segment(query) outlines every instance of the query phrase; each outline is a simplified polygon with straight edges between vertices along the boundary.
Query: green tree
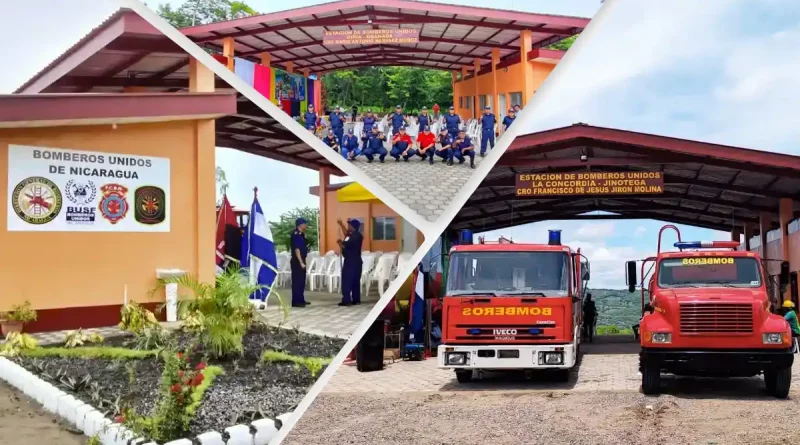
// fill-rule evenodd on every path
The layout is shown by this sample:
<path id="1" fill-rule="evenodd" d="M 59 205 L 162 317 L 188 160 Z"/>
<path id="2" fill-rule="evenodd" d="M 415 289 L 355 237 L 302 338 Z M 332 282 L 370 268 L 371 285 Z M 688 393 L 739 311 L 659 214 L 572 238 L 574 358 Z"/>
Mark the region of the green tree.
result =
<path id="1" fill-rule="evenodd" d="M 547 47 L 549 49 L 559 50 L 566 51 L 574 44 L 579 35 L 573 35 Z"/>
<path id="2" fill-rule="evenodd" d="M 296 219 L 302 217 L 308 222 L 308 228 L 306 232 L 306 238 L 309 244 L 309 248 L 313 250 L 318 248 L 318 223 L 319 209 L 307 207 L 305 208 L 296 208 L 282 214 L 276 222 L 271 221 L 269 222 L 276 250 L 289 250 L 291 236 L 295 229 L 295 223 Z"/>
<path id="3" fill-rule="evenodd" d="M 220 167 L 216 167 L 216 182 L 218 189 L 217 206 L 221 206 L 222 202 L 222 197 L 226 194 L 229 184 L 226 178 L 226 174 L 224 170 Z"/>
<path id="4" fill-rule="evenodd" d="M 177 28 L 185 28 L 185 27 L 205 24 L 245 17 L 258 14 L 257 12 L 244 2 L 231 0 L 186 0 L 183 4 L 176 8 L 168 4 L 160 4 L 157 9 L 159 15 Z"/>

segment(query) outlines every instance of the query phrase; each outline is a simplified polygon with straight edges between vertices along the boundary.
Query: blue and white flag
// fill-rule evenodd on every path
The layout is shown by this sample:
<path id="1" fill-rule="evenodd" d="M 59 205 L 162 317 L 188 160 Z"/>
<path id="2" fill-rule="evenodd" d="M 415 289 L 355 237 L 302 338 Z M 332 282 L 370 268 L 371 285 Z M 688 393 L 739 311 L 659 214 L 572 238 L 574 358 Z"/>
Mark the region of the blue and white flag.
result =
<path id="1" fill-rule="evenodd" d="M 277 275 L 277 257 L 270 229 L 257 198 L 255 198 L 251 208 L 247 229 L 243 235 L 241 264 L 243 268 L 249 268 L 250 283 L 264 287 L 251 295 L 251 299 L 266 301 L 272 291 L 272 287 Z"/>
<path id="2" fill-rule="evenodd" d="M 417 269 L 417 274 L 414 283 L 414 290 L 411 298 L 410 307 L 409 334 L 414 336 L 415 342 L 420 342 L 423 338 L 423 331 L 425 324 L 425 317 L 424 276 L 421 262 Z"/>

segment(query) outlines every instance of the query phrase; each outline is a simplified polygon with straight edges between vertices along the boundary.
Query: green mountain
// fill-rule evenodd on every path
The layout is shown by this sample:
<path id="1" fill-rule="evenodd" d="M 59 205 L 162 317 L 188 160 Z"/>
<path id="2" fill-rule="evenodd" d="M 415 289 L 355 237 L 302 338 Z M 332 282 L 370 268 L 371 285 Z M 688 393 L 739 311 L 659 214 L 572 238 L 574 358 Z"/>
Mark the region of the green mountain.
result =
<path id="1" fill-rule="evenodd" d="M 641 317 L 641 295 L 639 290 L 633 293 L 629 293 L 626 289 L 593 289 L 591 288 L 587 291 L 593 295 L 598 312 L 597 326 L 616 327 L 621 330 L 630 330 L 631 326 L 636 325 Z"/>

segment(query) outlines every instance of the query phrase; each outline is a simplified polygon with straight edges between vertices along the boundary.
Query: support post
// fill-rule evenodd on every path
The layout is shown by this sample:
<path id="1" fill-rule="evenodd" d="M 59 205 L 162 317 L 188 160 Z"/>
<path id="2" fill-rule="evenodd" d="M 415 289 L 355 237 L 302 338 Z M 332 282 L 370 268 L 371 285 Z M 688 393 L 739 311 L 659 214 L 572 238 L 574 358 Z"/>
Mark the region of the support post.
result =
<path id="1" fill-rule="evenodd" d="M 235 43 L 234 37 L 225 37 L 223 40 L 223 55 L 227 57 L 227 68 L 232 71 L 234 70 Z"/>
<path id="2" fill-rule="evenodd" d="M 520 36 L 520 52 L 521 56 L 520 63 L 522 70 L 523 83 L 522 100 L 521 106 L 525 107 L 534 94 L 533 77 L 533 66 L 527 59 L 527 54 L 532 48 L 532 32 L 529 30 L 522 30 Z"/>
<path id="3" fill-rule="evenodd" d="M 287 73 L 293 73 L 294 71 L 294 65 L 292 61 L 288 61 L 287 63 L 286 61 L 286 69 Z"/>
<path id="4" fill-rule="evenodd" d="M 782 258 L 785 261 L 790 261 L 791 243 L 789 235 L 788 227 L 793 218 L 794 208 L 793 200 L 788 198 L 781 198 L 779 201 L 779 217 L 781 238 Z M 788 285 L 783 296 L 783 300 L 791 300 L 791 289 Z"/>
<path id="5" fill-rule="evenodd" d="M 330 170 L 325 167 L 321 167 L 319 171 L 319 195 L 320 201 L 319 210 L 319 225 L 318 229 L 319 237 L 319 250 L 320 254 L 324 254 L 327 244 L 328 235 L 327 231 L 328 225 L 328 216 L 327 195 L 327 191 L 330 181 Z"/>
<path id="6" fill-rule="evenodd" d="M 753 226 L 748 223 L 743 223 L 743 232 L 744 236 L 745 250 L 750 251 L 751 249 L 751 240 L 754 235 L 753 230 Z"/>
<path id="7" fill-rule="evenodd" d="M 770 224 L 772 215 L 767 212 L 761 212 L 759 220 L 759 229 L 760 243 L 761 245 L 760 250 L 760 254 L 762 259 L 768 259 L 767 250 L 767 234 L 770 229 Z"/>
<path id="8" fill-rule="evenodd" d="M 271 64 L 271 54 L 267 52 L 263 52 L 260 54 L 261 64 L 261 65 L 269 67 Z"/>
<path id="9" fill-rule="evenodd" d="M 473 112 L 473 116 L 476 120 L 479 117 L 482 110 L 479 111 L 479 92 L 478 73 L 480 70 L 480 60 L 476 57 L 473 62 L 473 67 L 474 73 L 473 77 L 475 86 L 474 89 L 475 93 L 473 103 L 474 101 Z"/>
<path id="10" fill-rule="evenodd" d="M 499 48 L 492 48 L 491 54 L 492 74 L 492 83 L 493 111 L 499 122 L 500 122 L 506 111 L 501 111 L 499 107 L 499 96 L 497 84 L 497 66 L 500 60 L 500 52 Z"/>

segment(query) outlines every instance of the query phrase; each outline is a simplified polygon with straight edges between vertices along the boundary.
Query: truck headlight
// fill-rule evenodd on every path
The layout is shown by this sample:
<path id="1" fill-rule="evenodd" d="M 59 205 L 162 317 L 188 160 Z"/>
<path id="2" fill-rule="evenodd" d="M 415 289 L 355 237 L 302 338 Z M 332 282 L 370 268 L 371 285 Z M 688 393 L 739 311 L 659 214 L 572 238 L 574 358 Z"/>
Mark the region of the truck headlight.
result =
<path id="1" fill-rule="evenodd" d="M 540 364 L 549 365 L 563 365 L 563 352 L 541 352 L 539 358 Z"/>
<path id="2" fill-rule="evenodd" d="M 781 333 L 765 333 L 762 335 L 763 343 L 766 344 L 784 344 L 784 335 Z"/>
<path id="3" fill-rule="evenodd" d="M 652 335 L 651 342 L 654 343 L 660 343 L 662 344 L 667 343 L 671 343 L 671 333 L 653 333 Z"/>
<path id="4" fill-rule="evenodd" d="M 459 352 L 454 353 L 447 353 L 446 358 L 446 364 L 451 365 L 458 366 L 465 365 L 467 360 L 467 353 Z"/>

